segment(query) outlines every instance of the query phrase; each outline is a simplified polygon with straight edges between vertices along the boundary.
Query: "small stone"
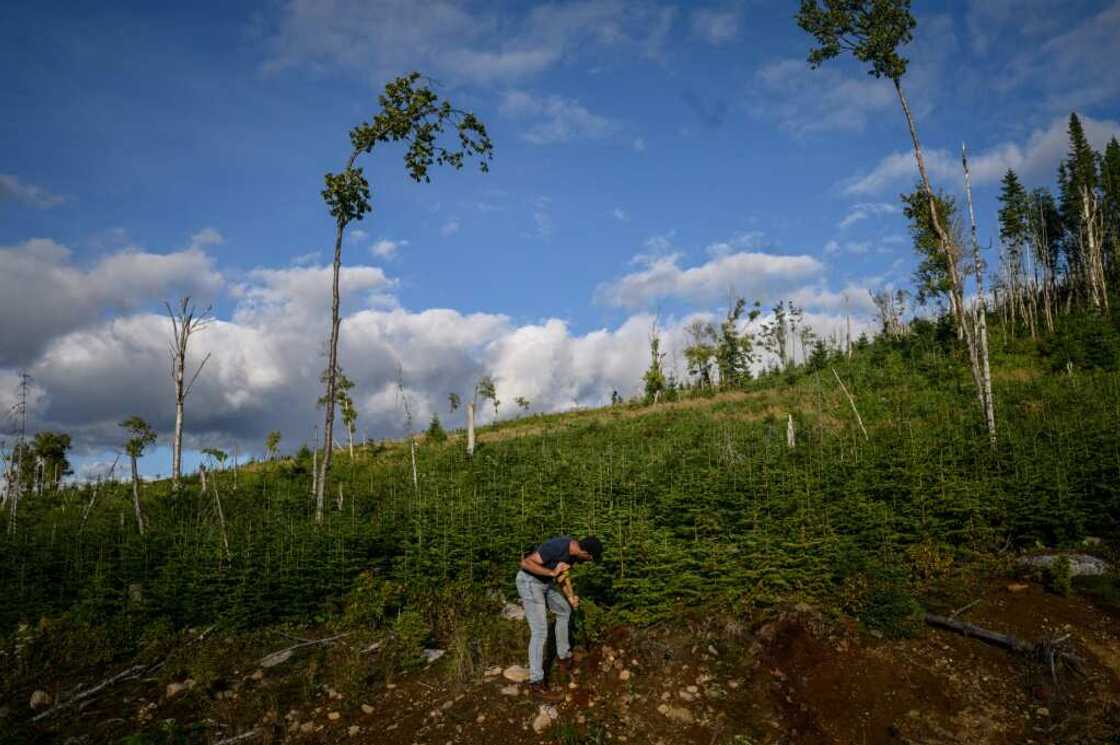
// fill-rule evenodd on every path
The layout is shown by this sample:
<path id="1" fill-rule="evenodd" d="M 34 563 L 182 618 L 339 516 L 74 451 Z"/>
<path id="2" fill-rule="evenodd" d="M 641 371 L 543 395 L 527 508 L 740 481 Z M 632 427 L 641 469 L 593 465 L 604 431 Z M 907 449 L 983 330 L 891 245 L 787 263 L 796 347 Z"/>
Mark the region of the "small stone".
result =
<path id="1" fill-rule="evenodd" d="M 707 649 L 708 652 L 713 656 L 719 656 L 718 650 L 713 646 L 715 645 L 709 645 Z"/>
<path id="2" fill-rule="evenodd" d="M 631 676 L 631 672 L 625 668 L 624 670 L 620 671 L 618 677 L 620 681 L 628 681 Z"/>
<path id="3" fill-rule="evenodd" d="M 371 705 L 364 703 L 361 705 L 361 709 L 364 714 L 368 715 L 373 713 L 374 709 Z"/>
<path id="4" fill-rule="evenodd" d="M 264 671 L 258 668 L 250 677 L 255 681 L 261 681 L 264 676 Z"/>
<path id="5" fill-rule="evenodd" d="M 699 688 L 695 685 L 690 685 L 687 687 L 687 691 L 694 694 L 698 693 Z"/>
<path id="6" fill-rule="evenodd" d="M 555 718 L 555 711 L 554 707 L 543 705 L 540 709 L 530 725 L 537 734 L 541 734 L 551 726 Z M 548 712 L 551 708 L 552 713 Z"/>
<path id="7" fill-rule="evenodd" d="M 357 735 L 361 731 L 359 725 L 351 725 L 348 729 L 348 735 L 352 737 Z"/>
<path id="8" fill-rule="evenodd" d="M 884 638 L 884 636 L 882 632 L 876 629 L 872 629 L 869 633 L 873 637 L 880 640 Z"/>
<path id="9" fill-rule="evenodd" d="M 313 732 L 315 728 L 314 722 L 305 722 L 300 725 L 300 732 L 306 734 Z"/>
<path id="10" fill-rule="evenodd" d="M 479 714 L 476 719 L 476 722 L 480 724 L 483 723 L 486 719 L 486 715 L 484 714 Z"/>
<path id="11" fill-rule="evenodd" d="M 694 700 L 695 696 L 690 692 L 682 689 L 678 693 L 679 698 L 687 702 L 691 702 Z"/>
<path id="12" fill-rule="evenodd" d="M 484 676 L 489 678 L 491 677 L 495 677 L 502 674 L 503 671 L 501 666 L 492 666 L 485 671 Z"/>
<path id="13" fill-rule="evenodd" d="M 438 649 L 424 649 L 421 656 L 427 664 L 431 664 L 446 654 L 446 650 Z"/>
<path id="14" fill-rule="evenodd" d="M 1012 583 L 1007 585 L 1007 591 L 1014 593 L 1021 592 L 1029 589 L 1029 585 L 1022 583 Z"/>
<path id="15" fill-rule="evenodd" d="M 520 694 L 520 690 L 519 686 L 515 684 L 511 684 L 503 687 L 500 691 L 502 695 L 511 696 L 517 696 Z"/>
<path id="16" fill-rule="evenodd" d="M 671 706 L 663 704 L 657 710 L 670 720 L 683 724 L 690 724 L 695 721 L 693 715 L 688 709 L 681 707 Z"/>
<path id="17" fill-rule="evenodd" d="M 1036 710 L 1036 714 L 1041 717 L 1048 717 L 1050 714 L 1049 709 L 1045 707 L 1038 707 Z"/>
<path id="18" fill-rule="evenodd" d="M 341 716 L 340 712 L 334 711 L 329 712 L 327 716 L 329 720 L 334 721 L 340 720 Z"/>
<path id="19" fill-rule="evenodd" d="M 192 679 L 188 678 L 182 682 L 168 684 L 166 691 L 166 698 L 170 699 L 185 691 L 193 688 L 196 682 Z"/>
<path id="20" fill-rule="evenodd" d="M 31 696 L 30 701 L 30 708 L 37 709 L 50 705 L 52 701 L 51 696 L 46 691 L 40 690 L 35 690 Z"/>
<path id="21" fill-rule="evenodd" d="M 527 669 L 519 665 L 513 665 L 503 670 L 503 676 L 508 680 L 517 683 L 529 681 L 530 674 Z"/>

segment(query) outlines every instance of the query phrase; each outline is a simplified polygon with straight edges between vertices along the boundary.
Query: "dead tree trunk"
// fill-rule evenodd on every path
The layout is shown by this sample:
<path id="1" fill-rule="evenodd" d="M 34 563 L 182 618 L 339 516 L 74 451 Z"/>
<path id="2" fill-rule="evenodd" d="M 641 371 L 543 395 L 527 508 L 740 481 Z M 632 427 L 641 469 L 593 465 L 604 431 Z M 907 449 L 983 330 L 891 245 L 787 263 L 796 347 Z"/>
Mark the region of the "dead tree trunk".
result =
<path id="1" fill-rule="evenodd" d="M 857 408 L 854 400 L 834 368 L 830 368 L 832 371 L 837 381 L 848 400 L 855 415 L 860 428 L 866 440 L 869 440 L 869 436 Z"/>
<path id="2" fill-rule="evenodd" d="M 142 537 L 145 533 L 145 521 L 140 499 L 140 480 L 138 470 L 137 459 L 135 455 L 130 456 L 132 483 L 132 489 L 133 503 L 135 515 L 139 532 Z"/>
<path id="3" fill-rule="evenodd" d="M 986 313 L 986 301 L 984 293 L 983 272 L 983 263 L 980 255 L 966 150 L 962 142 L 962 161 L 970 218 L 973 261 L 977 291 L 977 355 L 979 359 L 979 368 L 977 374 L 981 387 L 981 401 L 991 444 L 996 444 L 996 430 L 989 358 Z"/>
<path id="4" fill-rule="evenodd" d="M 475 402 L 471 401 L 467 403 L 467 455 L 472 458 L 475 450 L 475 410 L 476 406 Z"/>
<path id="5" fill-rule="evenodd" d="M 169 349 L 172 365 L 172 377 L 175 387 L 176 419 L 172 445 L 172 486 L 175 491 L 179 489 L 181 481 L 181 458 L 185 400 L 210 356 L 208 353 L 189 381 L 186 381 L 186 361 L 190 336 L 195 332 L 205 328 L 212 320 L 209 307 L 199 315 L 190 303 L 190 297 L 182 297 L 178 311 L 173 310 L 169 303 L 165 303 L 172 326 L 172 339 Z"/>
<path id="6" fill-rule="evenodd" d="M 211 487 L 215 502 L 225 554 L 227 561 L 232 560 L 232 556 L 224 514 L 223 506 L 217 486 L 217 478 L 211 479 Z"/>

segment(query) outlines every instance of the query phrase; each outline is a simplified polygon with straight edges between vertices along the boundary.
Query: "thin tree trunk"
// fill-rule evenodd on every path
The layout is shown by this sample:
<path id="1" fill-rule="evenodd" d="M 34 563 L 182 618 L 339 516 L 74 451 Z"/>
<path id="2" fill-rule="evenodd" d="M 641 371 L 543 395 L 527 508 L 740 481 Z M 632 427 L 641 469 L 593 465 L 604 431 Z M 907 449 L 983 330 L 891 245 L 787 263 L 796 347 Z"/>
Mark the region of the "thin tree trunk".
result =
<path id="1" fill-rule="evenodd" d="M 934 194 L 927 173 L 921 147 L 912 113 L 902 89 L 900 79 L 894 77 L 893 82 L 907 122 L 922 183 L 928 201 L 932 223 L 942 251 L 945 257 L 952 287 L 951 293 L 955 293 L 955 302 L 951 302 L 957 315 L 958 323 L 963 330 L 967 323 L 964 310 L 962 284 L 957 265 L 957 259 L 951 247 L 951 243 L 938 215 Z"/>
<path id="2" fill-rule="evenodd" d="M 863 434 L 864 434 L 865 440 L 869 440 L 869 436 L 857 408 L 854 400 L 834 368 L 830 368 L 834 375 L 842 390 L 846 396 L 855 415 L 858 423 Z"/>
<path id="3" fill-rule="evenodd" d="M 411 465 L 412 471 L 412 478 L 414 486 L 414 490 L 418 493 L 418 476 L 416 458 L 416 444 L 415 439 L 410 438 Z"/>
<path id="4" fill-rule="evenodd" d="M 962 161 L 969 209 L 974 269 L 977 288 L 978 342 L 978 353 L 981 365 L 979 371 L 979 375 L 982 386 L 982 401 L 990 442 L 994 446 L 996 442 L 996 430 L 989 358 L 986 316 L 986 300 L 984 295 L 983 268 L 979 248 L 966 150 L 962 142 Z"/>
<path id="5" fill-rule="evenodd" d="M 793 450 L 796 446 L 796 438 L 794 422 L 792 418 L 792 414 L 787 414 L 787 447 Z"/>
<path id="6" fill-rule="evenodd" d="M 471 401 L 467 403 L 467 452 L 468 456 L 473 456 L 475 449 L 475 402 Z"/>
<path id="7" fill-rule="evenodd" d="M 176 416 L 172 447 L 172 488 L 175 493 L 179 490 L 181 482 L 181 459 L 182 437 L 184 416 L 183 375 L 184 357 L 176 355 L 174 376 L 176 401 Z"/>
<path id="8" fill-rule="evenodd" d="M 140 481 L 138 473 L 137 460 L 133 455 L 130 459 L 131 463 L 132 486 L 134 510 L 140 535 L 145 535 L 145 522 L 141 505 L 140 496 Z"/>
<path id="9" fill-rule="evenodd" d="M 217 486 L 217 478 L 211 480 L 211 487 L 215 500 L 226 558 L 228 560 L 232 560 L 232 557 L 224 515 L 223 507 Z"/>
<path id="10" fill-rule="evenodd" d="M 354 429 L 352 426 L 348 426 L 349 451 L 351 462 L 353 464 L 355 456 L 354 451 Z"/>
<path id="11" fill-rule="evenodd" d="M 200 483 L 203 494 L 205 494 L 207 490 L 207 472 L 205 466 L 200 464 L 199 469 Z"/>
<path id="12" fill-rule="evenodd" d="M 339 331 L 340 325 L 340 302 L 339 283 L 343 237 L 346 224 L 340 217 L 336 224 L 336 235 L 332 268 L 332 285 L 331 326 L 328 353 L 327 381 L 323 440 L 324 446 L 324 455 L 315 487 L 316 501 L 316 522 L 321 523 L 323 519 L 324 493 L 332 458 L 333 440 L 333 424 L 336 405 Z M 344 172 L 349 172 L 359 153 L 358 149 L 354 150 L 348 159 Z"/>

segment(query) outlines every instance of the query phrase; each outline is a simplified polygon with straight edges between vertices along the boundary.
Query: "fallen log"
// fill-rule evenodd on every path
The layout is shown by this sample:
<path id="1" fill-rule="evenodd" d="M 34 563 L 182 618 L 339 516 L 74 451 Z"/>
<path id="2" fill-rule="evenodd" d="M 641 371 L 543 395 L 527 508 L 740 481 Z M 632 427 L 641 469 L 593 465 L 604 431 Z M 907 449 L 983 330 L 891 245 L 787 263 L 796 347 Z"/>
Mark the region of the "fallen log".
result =
<path id="1" fill-rule="evenodd" d="M 1056 683 L 1057 680 L 1057 664 L 1059 660 L 1080 674 L 1084 674 L 1081 658 L 1074 654 L 1062 650 L 1058 646 L 1068 641 L 1070 634 L 1055 638 L 1033 643 L 1010 634 L 1003 634 L 966 622 L 953 618 L 926 612 L 924 619 L 928 625 L 949 629 L 968 637 L 973 637 L 989 643 L 997 645 L 1040 662 L 1048 666 Z"/>
<path id="2" fill-rule="evenodd" d="M 327 644 L 350 635 L 350 632 L 316 640 L 304 640 L 296 644 L 269 654 L 262 658 L 257 664 L 263 668 L 269 668 L 274 667 L 286 661 L 291 657 L 295 650 L 306 647 Z"/>

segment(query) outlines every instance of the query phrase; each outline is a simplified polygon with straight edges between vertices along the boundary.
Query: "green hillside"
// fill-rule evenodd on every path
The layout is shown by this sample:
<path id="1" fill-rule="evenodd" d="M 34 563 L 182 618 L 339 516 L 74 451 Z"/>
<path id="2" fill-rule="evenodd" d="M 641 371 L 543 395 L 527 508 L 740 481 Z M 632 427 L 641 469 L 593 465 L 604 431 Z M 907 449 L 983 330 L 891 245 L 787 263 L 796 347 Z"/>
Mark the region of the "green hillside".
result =
<path id="1" fill-rule="evenodd" d="M 1090 345 L 1062 333 L 1039 344 L 993 332 L 999 443 L 989 448 L 969 375 L 947 326 L 919 322 L 905 339 L 857 345 L 851 360 L 838 356 L 749 382 L 739 391 L 674 396 L 678 400 L 522 418 L 482 429 L 475 458 L 466 457 L 461 432 L 442 442 L 419 439 L 415 487 L 406 443 L 363 444 L 353 460 L 340 451 L 328 492 L 333 502 L 323 525 L 314 524 L 310 453 L 211 474 L 226 524 L 227 553 L 213 490 L 202 495 L 196 478 L 176 497 L 167 483 L 144 484 L 149 534 L 137 535 L 127 484 L 66 489 L 25 500 L 13 531 L 0 538 L 3 629 L 63 614 L 86 623 L 106 624 L 133 640 L 151 623 L 249 628 L 286 621 L 325 621 L 339 616 L 359 574 L 373 570 L 359 614 L 376 623 L 417 608 L 438 637 L 452 632 L 448 620 L 494 590 L 513 598 L 512 578 L 519 553 L 547 535 L 597 533 L 607 545 L 606 560 L 577 578 L 593 605 L 586 615 L 606 621 L 650 622 L 683 607 L 764 605 L 783 597 L 830 598 L 856 611 L 881 587 L 908 594 L 943 567 L 1018 547 L 1074 545 L 1086 536 L 1114 537 L 1120 516 L 1120 377 L 1115 370 L 1115 328 L 1086 320 L 1101 336 Z M 846 383 L 867 431 L 865 438 L 835 375 Z M 793 418 L 797 446 L 787 447 L 787 415 Z"/>

